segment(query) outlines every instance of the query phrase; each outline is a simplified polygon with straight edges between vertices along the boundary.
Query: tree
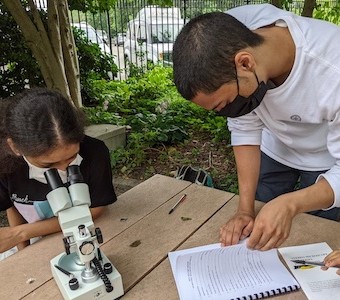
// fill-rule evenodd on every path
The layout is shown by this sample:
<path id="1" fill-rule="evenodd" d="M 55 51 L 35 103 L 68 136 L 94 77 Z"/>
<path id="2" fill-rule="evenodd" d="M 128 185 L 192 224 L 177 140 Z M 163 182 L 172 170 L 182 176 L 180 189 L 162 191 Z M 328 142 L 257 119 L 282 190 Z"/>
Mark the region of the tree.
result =
<path id="1" fill-rule="evenodd" d="M 316 0 L 305 0 L 304 3 L 303 9 L 301 15 L 304 16 L 309 17 L 313 17 L 313 12 L 315 7 L 316 9 Z"/>
<path id="2" fill-rule="evenodd" d="M 303 3 L 303 8 L 301 14 L 302 16 L 309 17 L 313 17 L 313 12 L 315 7 L 316 9 L 316 0 L 304 0 Z M 271 0 L 271 3 L 276 6 L 280 8 L 285 8 L 288 10 L 289 10 L 289 6 L 293 3 L 292 2 L 291 0 Z"/>
<path id="3" fill-rule="evenodd" d="M 78 107 L 82 106 L 80 90 L 79 68 L 74 39 L 70 25 L 68 13 L 68 4 L 67 0 L 47 0 L 47 29 L 45 26 L 35 2 L 32 0 L 28 0 L 26 4 L 18 0 L 1 0 L 5 5 L 15 20 L 19 27 L 40 68 L 47 87 L 58 90 Z"/>
<path id="4" fill-rule="evenodd" d="M 6 7 L 19 27 L 23 35 L 28 46 L 32 52 L 38 64 L 47 87 L 58 90 L 77 107 L 81 107 L 82 103 L 80 87 L 80 76 L 78 59 L 72 30 L 71 29 L 69 15 L 69 5 L 73 9 L 79 10 L 84 12 L 89 11 L 93 13 L 100 11 L 106 11 L 113 7 L 117 0 L 49 0 L 43 1 L 39 0 L 0 0 Z M 42 14 L 38 10 L 37 3 L 47 2 L 47 22 L 42 18 Z M 153 1 L 158 3 L 169 2 L 169 0 L 164 1 Z"/>

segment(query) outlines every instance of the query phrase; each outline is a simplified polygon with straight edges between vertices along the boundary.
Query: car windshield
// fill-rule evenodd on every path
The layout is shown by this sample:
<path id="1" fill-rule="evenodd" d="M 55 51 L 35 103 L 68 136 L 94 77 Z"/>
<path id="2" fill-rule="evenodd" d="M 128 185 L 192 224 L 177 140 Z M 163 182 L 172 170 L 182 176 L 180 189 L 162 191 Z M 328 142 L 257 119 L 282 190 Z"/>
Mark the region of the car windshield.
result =
<path id="1" fill-rule="evenodd" d="M 93 42 L 96 43 L 102 43 L 102 40 L 100 36 L 98 36 L 98 35 L 93 29 L 89 29 L 87 35 L 88 33 L 88 39 Z M 83 30 L 85 31 L 84 28 Z"/>
<path id="2" fill-rule="evenodd" d="M 88 26 L 85 24 L 74 24 L 72 25 L 83 31 L 85 35 L 88 39 L 90 41 L 94 43 L 98 43 L 99 44 L 103 43 L 103 41 L 102 39 L 96 32 L 93 28 Z"/>
<path id="3" fill-rule="evenodd" d="M 151 25 L 151 31 L 152 43 L 173 43 L 183 26 L 182 24 L 153 24 L 155 25 Z"/>

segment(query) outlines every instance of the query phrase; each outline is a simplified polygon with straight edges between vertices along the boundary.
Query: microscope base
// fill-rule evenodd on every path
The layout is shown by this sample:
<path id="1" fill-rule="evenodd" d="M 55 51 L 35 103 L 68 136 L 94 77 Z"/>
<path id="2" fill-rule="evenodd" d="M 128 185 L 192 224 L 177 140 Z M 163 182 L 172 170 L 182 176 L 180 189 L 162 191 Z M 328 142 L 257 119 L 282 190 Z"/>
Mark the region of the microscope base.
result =
<path id="1" fill-rule="evenodd" d="M 68 300 L 90 300 L 94 299 L 107 300 L 112 300 L 122 296 L 124 293 L 121 275 L 112 264 L 112 271 L 110 274 L 106 274 L 111 283 L 113 287 L 113 291 L 109 292 L 106 291 L 105 286 L 103 281 L 100 277 L 96 281 L 89 283 L 83 283 L 81 275 L 83 268 L 78 265 L 77 269 L 70 265 L 70 268 L 65 268 L 63 260 L 69 261 L 77 256 L 72 254 L 68 255 L 62 253 L 50 261 L 52 273 L 55 280 L 64 298 Z M 69 283 L 70 277 L 59 270 L 54 266 L 56 265 L 60 266 L 64 269 L 72 273 L 79 283 L 79 288 L 75 290 L 70 290 Z M 103 264 L 111 262 L 107 258 L 102 252 L 102 260 Z"/>

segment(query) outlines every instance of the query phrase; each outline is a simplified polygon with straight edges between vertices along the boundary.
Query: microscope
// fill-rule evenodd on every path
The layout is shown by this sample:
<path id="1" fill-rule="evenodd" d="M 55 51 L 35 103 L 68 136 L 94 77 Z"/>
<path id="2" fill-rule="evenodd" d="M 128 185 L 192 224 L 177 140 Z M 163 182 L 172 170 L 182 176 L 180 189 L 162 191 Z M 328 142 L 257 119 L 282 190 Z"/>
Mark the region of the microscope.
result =
<path id="1" fill-rule="evenodd" d="M 47 199 L 55 216 L 57 216 L 64 236 L 63 240 L 65 252 L 57 256 L 50 261 L 53 276 L 64 298 L 72 300 L 86 300 L 91 299 L 112 300 L 124 295 L 122 280 L 121 276 L 106 256 L 101 251 L 99 247 L 103 240 L 100 228 L 95 228 L 93 222 L 89 207 L 91 203 L 88 185 L 84 181 L 78 165 L 72 165 L 67 168 L 67 188 L 63 183 L 58 173 L 57 169 L 49 169 L 44 174 L 51 191 L 47 195 Z"/>

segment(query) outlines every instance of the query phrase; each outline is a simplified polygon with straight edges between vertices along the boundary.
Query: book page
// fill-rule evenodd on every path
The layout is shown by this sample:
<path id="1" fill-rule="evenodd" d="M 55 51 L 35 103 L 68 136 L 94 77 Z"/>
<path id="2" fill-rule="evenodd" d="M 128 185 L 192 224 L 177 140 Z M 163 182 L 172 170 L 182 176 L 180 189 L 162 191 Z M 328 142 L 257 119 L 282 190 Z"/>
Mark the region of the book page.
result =
<path id="1" fill-rule="evenodd" d="M 251 295 L 257 295 L 261 298 L 298 288 L 298 284 L 294 278 L 284 266 L 277 255 L 277 250 L 262 251 L 250 250 L 243 244 L 226 247 L 222 247 L 215 243 L 214 246 L 207 246 L 205 249 L 201 247 L 181 251 L 169 253 L 169 257 L 179 294 L 181 300 L 204 299 L 232 299 L 240 297 L 249 297 L 246 299 L 251 299 Z"/>
<path id="2" fill-rule="evenodd" d="M 302 289 L 308 298 L 310 300 L 318 300 L 322 299 L 327 300 L 336 300 L 340 299 L 340 276 L 336 274 L 337 268 L 330 268 L 326 271 L 322 270 L 320 266 L 308 265 L 308 261 L 319 262 L 323 262 L 324 258 L 333 251 L 326 242 L 306 245 L 280 248 L 279 251 L 293 274 L 300 284 Z M 306 264 L 295 263 L 291 260 L 302 260 L 306 261 Z"/>

